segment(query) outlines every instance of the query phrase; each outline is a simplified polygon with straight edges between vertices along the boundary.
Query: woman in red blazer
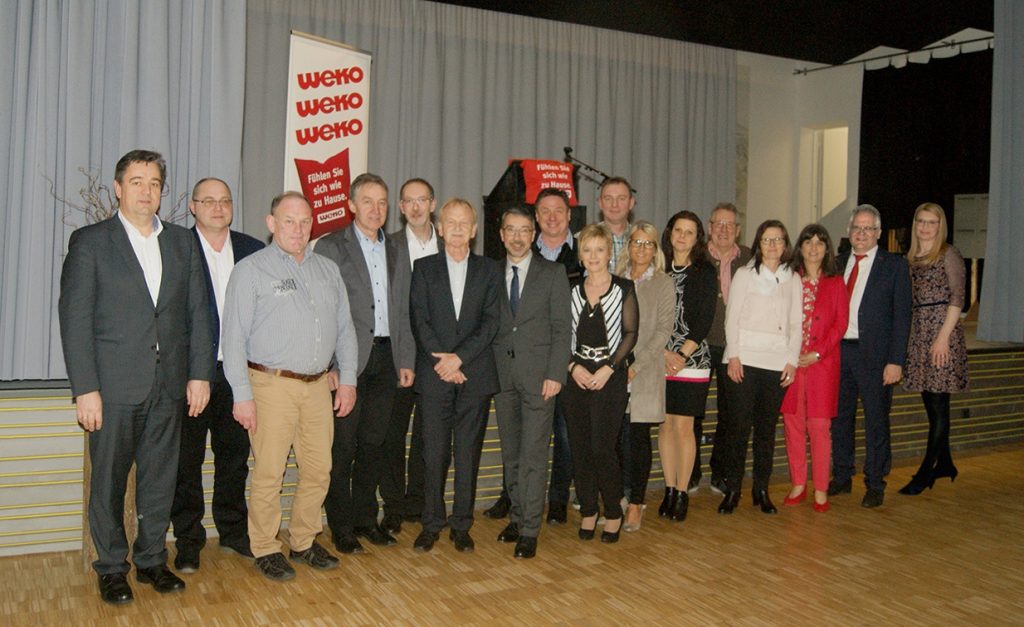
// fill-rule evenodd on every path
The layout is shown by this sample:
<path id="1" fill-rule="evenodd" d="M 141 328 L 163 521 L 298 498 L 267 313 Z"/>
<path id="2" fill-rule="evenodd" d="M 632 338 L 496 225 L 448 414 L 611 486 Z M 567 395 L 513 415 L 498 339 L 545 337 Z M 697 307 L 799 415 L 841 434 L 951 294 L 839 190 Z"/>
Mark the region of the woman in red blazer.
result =
<path id="1" fill-rule="evenodd" d="M 840 272 L 837 268 L 831 240 L 827 230 L 821 224 L 811 224 L 804 228 L 797 239 L 792 267 L 802 276 L 803 341 L 795 381 L 788 389 L 781 406 L 784 422 L 787 452 L 792 488 L 785 500 L 784 505 L 796 505 L 805 501 L 807 496 L 806 483 L 807 476 L 806 441 L 810 440 L 814 494 L 814 511 L 828 512 L 827 490 L 830 470 L 830 424 L 837 411 L 840 364 L 840 342 L 847 328 L 849 311 L 848 294 Z"/>

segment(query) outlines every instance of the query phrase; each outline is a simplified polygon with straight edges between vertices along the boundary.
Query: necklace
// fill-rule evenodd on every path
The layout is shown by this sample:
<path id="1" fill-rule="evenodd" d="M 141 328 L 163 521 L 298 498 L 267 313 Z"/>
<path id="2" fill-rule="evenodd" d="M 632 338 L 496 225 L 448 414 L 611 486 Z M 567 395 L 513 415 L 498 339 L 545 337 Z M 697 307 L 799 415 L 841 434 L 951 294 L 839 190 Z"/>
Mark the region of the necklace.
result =
<path id="1" fill-rule="evenodd" d="M 691 264 L 687 263 L 681 267 L 676 267 L 674 260 L 671 264 L 671 270 L 674 272 L 681 272 L 687 269 Z"/>

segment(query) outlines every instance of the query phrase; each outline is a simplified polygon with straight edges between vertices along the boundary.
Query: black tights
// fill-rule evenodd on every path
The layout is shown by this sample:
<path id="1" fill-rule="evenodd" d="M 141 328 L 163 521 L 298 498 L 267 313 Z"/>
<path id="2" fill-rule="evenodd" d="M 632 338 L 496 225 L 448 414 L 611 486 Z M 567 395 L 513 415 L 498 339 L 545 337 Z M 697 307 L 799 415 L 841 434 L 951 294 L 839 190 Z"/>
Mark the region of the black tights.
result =
<path id="1" fill-rule="evenodd" d="M 949 440 L 950 430 L 950 392 L 933 392 L 923 391 L 921 395 L 929 419 L 929 430 L 926 454 L 915 476 L 924 479 L 929 477 L 936 472 L 946 475 L 954 469 Z"/>
<path id="2" fill-rule="evenodd" d="M 652 464 L 652 448 L 650 431 L 651 423 L 630 423 L 630 441 L 629 445 L 631 449 L 630 461 L 631 465 L 629 474 L 630 488 L 629 504 L 643 504 Z"/>

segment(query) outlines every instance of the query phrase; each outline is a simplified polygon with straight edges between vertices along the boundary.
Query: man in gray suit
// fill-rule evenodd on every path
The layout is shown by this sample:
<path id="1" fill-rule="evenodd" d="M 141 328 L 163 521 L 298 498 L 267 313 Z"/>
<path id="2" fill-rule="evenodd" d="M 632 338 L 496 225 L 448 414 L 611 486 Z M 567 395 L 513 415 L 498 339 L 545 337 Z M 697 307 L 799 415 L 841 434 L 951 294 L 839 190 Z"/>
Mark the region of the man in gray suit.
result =
<path id="1" fill-rule="evenodd" d="M 535 554 L 544 506 L 549 447 L 556 397 L 565 381 L 570 354 L 571 323 L 568 279 L 562 265 L 532 254 L 534 220 L 526 208 L 512 207 L 502 215 L 500 236 L 508 254 L 503 267 L 505 283 L 500 305 L 501 323 L 493 346 L 501 392 L 494 398 L 500 436 L 505 484 L 511 501 L 510 522 L 497 538 L 502 542 L 516 542 L 514 557 L 531 559 Z"/>
<path id="2" fill-rule="evenodd" d="M 189 417 L 200 415 L 208 401 L 215 360 L 202 258 L 197 242 L 188 230 L 157 219 L 167 166 L 159 153 L 135 149 L 117 161 L 113 188 L 119 204 L 116 216 L 73 232 L 62 271 L 59 315 L 64 356 L 78 421 L 89 434 L 88 443 L 92 464 L 89 523 L 98 558 L 92 565 L 98 574 L 101 599 L 117 605 L 134 600 L 126 579 L 128 546 L 123 524 L 124 496 L 131 463 L 137 466 L 136 505 L 139 523 L 132 554 L 138 581 L 151 584 L 160 593 L 183 589 L 186 584 L 167 569 L 165 540 L 176 480 L 183 401 L 187 401 Z"/>
<path id="3" fill-rule="evenodd" d="M 376 174 L 363 173 L 351 183 L 349 206 L 353 216 L 352 225 L 321 238 L 315 250 L 338 264 L 346 288 L 358 346 L 357 402 L 353 410 L 347 417 L 336 419 L 332 452 L 331 483 L 325 506 L 336 548 L 343 553 L 360 553 L 363 549 L 356 536 L 362 536 L 378 547 L 396 545 L 396 539 L 377 522 L 377 493 L 385 465 L 385 441 L 397 387 L 409 388 L 414 382 L 415 350 L 409 319 L 409 286 L 411 271 L 407 249 L 384 235 L 388 206 L 388 187 Z"/>

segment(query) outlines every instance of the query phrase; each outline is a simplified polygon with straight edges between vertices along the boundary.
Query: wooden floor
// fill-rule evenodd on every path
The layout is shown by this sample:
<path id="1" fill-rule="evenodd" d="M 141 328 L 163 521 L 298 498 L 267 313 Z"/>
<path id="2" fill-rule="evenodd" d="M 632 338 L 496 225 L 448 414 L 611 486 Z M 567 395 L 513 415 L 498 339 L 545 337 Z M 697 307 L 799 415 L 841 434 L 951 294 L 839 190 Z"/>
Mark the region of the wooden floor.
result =
<path id="1" fill-rule="evenodd" d="M 286 624 L 328 625 L 339 624 L 620 624 L 699 625 L 834 624 L 848 625 L 1023 624 L 1024 616 L 1024 445 L 1010 445 L 957 460 L 961 475 L 953 485 L 946 480 L 918 498 L 896 494 L 914 468 L 895 468 L 884 507 L 872 511 L 858 506 L 864 489 L 857 485 L 853 494 L 834 498 L 832 512 L 816 515 L 808 503 L 794 508 L 780 506 L 788 486 L 773 484 L 772 494 L 782 511 L 776 516 L 764 516 L 745 500 L 734 516 L 715 514 L 718 498 L 704 487 L 692 498 L 690 518 L 682 525 L 657 519 L 655 494 L 640 533 L 625 534 L 616 546 L 577 540 L 574 513 L 568 526 L 543 528 L 537 559 L 513 560 L 511 546 L 493 541 L 504 523 L 480 517 L 472 532 L 478 546 L 475 554 L 456 554 L 445 534 L 429 555 L 410 549 L 419 525 L 405 525 L 397 546 L 343 559 L 341 567 L 325 574 L 297 566 L 298 578 L 282 585 L 262 579 L 250 562 L 207 546 L 199 573 L 185 576 L 188 588 L 184 592 L 164 597 L 131 579 L 137 601 L 121 608 L 99 602 L 94 576 L 81 572 L 78 552 L 0 558 L 0 625 Z"/>

